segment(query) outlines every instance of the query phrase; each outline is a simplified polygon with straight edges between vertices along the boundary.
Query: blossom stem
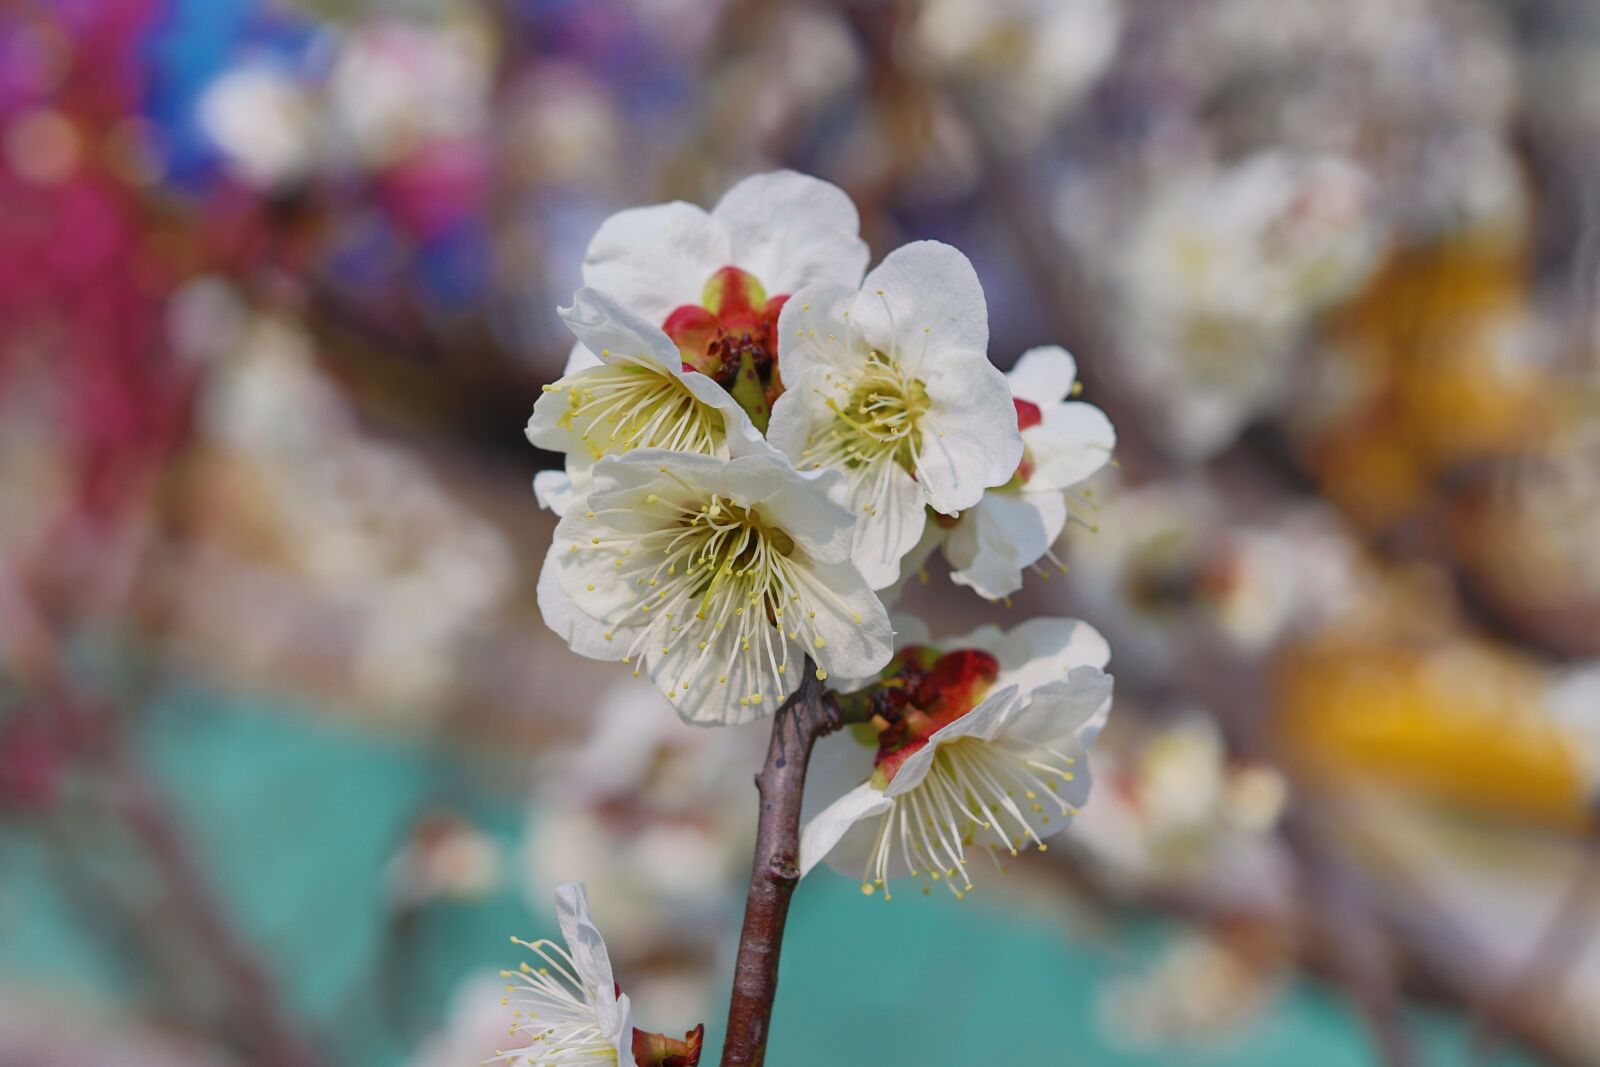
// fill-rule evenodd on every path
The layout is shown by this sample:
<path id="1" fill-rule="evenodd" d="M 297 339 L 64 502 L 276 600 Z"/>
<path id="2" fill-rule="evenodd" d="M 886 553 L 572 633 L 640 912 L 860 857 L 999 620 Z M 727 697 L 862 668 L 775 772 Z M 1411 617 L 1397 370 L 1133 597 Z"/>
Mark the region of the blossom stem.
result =
<path id="1" fill-rule="evenodd" d="M 843 724 L 838 704 L 816 676 L 814 665 L 807 659 L 802 687 L 776 711 L 766 761 L 755 782 L 761 800 L 753 869 L 735 969 L 722 1067 L 758 1067 L 764 1060 L 777 984 L 779 958 L 789 905 L 799 878 L 798 858 L 801 806 L 807 766 L 814 743 Z"/>

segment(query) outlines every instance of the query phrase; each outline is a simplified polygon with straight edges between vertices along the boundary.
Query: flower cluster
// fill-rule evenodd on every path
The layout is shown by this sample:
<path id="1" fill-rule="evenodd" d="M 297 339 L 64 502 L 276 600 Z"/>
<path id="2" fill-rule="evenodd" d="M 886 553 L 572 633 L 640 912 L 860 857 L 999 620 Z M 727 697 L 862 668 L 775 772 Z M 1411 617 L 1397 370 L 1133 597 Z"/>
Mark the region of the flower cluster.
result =
<path id="1" fill-rule="evenodd" d="M 564 469 L 537 476 L 536 496 L 561 517 L 538 589 L 545 620 L 581 655 L 621 662 L 652 680 L 687 720 L 704 723 L 740 723 L 770 712 L 797 688 L 809 658 L 817 677 L 870 678 L 895 652 L 884 598 L 941 545 L 959 582 L 994 600 L 1020 588 L 1024 569 L 1046 558 L 1068 518 L 1068 493 L 1109 459 L 1115 433 L 1098 409 L 1075 401 L 1075 362 L 1059 347 L 1029 351 L 1008 378 L 989 362 L 987 307 L 976 273 L 961 252 L 938 242 L 915 242 L 891 253 L 869 273 L 855 208 L 842 190 L 816 179 L 784 172 L 752 177 L 732 188 L 710 213 L 682 202 L 624 211 L 601 225 L 585 257 L 582 287 L 561 314 L 577 340 L 563 377 L 545 388 L 526 430 L 530 442 L 565 455 Z"/>
<path id="2" fill-rule="evenodd" d="M 564 376 L 544 388 L 526 430 L 531 443 L 563 454 L 563 468 L 535 478 L 537 499 L 560 516 L 537 588 L 543 618 L 581 656 L 618 661 L 653 684 L 688 722 L 740 724 L 774 711 L 808 679 L 828 681 L 849 729 L 818 744 L 808 798 L 816 807 L 798 842 L 802 873 L 826 857 L 874 894 L 900 876 L 943 882 L 959 899 L 972 887 L 969 854 L 1016 855 L 1069 826 L 1089 795 L 1087 752 L 1110 711 L 1107 643 L 1085 623 L 1049 617 L 938 641 L 917 618 L 890 619 L 886 602 L 941 548 L 957 582 L 992 600 L 1009 596 L 1052 551 L 1084 482 L 1109 460 L 1116 434 L 1100 410 L 1077 400 L 1076 361 L 1060 347 L 1029 350 L 1007 377 L 988 360 L 988 305 L 974 268 L 956 248 L 926 240 L 895 249 L 869 272 L 855 208 L 837 187 L 789 172 L 742 181 L 710 213 L 681 202 L 622 212 L 600 227 L 584 260 L 584 286 L 560 313 L 576 339 Z M 507 1057 L 531 1062 L 692 1063 L 678 1043 L 629 1033 L 627 1000 L 617 995 L 580 897 L 562 889 L 563 922 L 572 956 L 538 942 L 546 967 L 522 971 L 523 993 L 541 1012 L 513 1029 L 534 1042 Z"/>

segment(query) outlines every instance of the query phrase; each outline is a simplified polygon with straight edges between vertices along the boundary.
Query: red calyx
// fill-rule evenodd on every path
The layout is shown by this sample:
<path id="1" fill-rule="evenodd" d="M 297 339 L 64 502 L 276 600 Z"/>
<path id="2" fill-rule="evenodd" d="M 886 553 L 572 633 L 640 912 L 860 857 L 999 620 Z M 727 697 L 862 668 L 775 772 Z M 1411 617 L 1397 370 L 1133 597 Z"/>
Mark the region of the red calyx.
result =
<path id="1" fill-rule="evenodd" d="M 1030 401 L 1014 397 L 1013 402 L 1016 412 L 1019 431 L 1023 431 L 1038 425 L 1042 422 L 1042 412 L 1038 405 Z"/>
<path id="2" fill-rule="evenodd" d="M 936 732 L 972 710 L 999 675 L 998 660 L 985 650 L 967 649 L 941 654 L 922 646 L 909 646 L 896 656 L 897 669 L 872 694 L 870 706 L 873 721 L 879 728 L 879 749 L 874 765 L 892 780 L 899 767 Z"/>
<path id="3" fill-rule="evenodd" d="M 704 373 L 725 386 L 730 385 L 743 357 L 748 354 L 760 376 L 776 378 L 776 322 L 788 297 L 785 293 L 768 298 L 758 280 L 739 268 L 728 266 L 717 271 L 705 285 L 702 305 L 683 305 L 670 312 L 662 327 L 678 346 L 685 368 Z"/>

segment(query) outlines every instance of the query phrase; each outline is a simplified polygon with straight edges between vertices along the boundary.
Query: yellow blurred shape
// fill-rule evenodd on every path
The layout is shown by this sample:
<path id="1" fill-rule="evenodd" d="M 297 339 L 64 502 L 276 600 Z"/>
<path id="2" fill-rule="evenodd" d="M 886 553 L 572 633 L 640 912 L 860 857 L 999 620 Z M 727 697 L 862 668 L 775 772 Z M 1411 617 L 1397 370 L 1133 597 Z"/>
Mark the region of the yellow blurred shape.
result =
<path id="1" fill-rule="evenodd" d="M 1573 748 L 1543 708 L 1543 672 L 1513 654 L 1482 642 L 1457 639 L 1435 644 L 1394 643 L 1364 635 L 1340 634 L 1305 644 L 1282 657 L 1276 677 L 1276 737 L 1291 762 L 1327 783 L 1349 774 L 1378 777 L 1475 813 L 1531 821 L 1565 830 L 1583 827 L 1588 782 Z"/>
<path id="2" fill-rule="evenodd" d="M 1430 500 L 1438 477 L 1458 463 L 1516 450 L 1540 431 L 1549 398 L 1545 376 L 1517 352 L 1529 324 L 1525 254 L 1519 242 L 1497 235 L 1461 235 L 1429 246 L 1404 249 L 1394 254 L 1365 290 L 1331 320 L 1327 329 L 1330 395 L 1312 399 L 1319 425 L 1307 436 L 1307 457 L 1328 495 L 1366 526 L 1380 526 L 1399 520 Z"/>

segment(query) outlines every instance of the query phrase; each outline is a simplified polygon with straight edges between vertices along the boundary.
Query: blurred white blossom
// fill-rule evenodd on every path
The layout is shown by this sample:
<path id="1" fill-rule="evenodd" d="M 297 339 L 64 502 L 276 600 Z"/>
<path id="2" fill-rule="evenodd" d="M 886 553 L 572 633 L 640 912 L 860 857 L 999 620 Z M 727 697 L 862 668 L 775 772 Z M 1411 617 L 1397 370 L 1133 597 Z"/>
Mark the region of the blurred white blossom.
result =
<path id="1" fill-rule="evenodd" d="M 1164 416 L 1157 424 L 1175 451 L 1204 456 L 1228 445 L 1247 422 L 1271 409 L 1286 386 L 1303 330 L 1317 312 L 1351 291 L 1371 267 L 1380 244 L 1367 181 L 1358 169 L 1338 159 L 1264 154 L 1222 172 L 1186 175 L 1156 193 L 1131 227 L 1114 270 L 1122 302 L 1120 322 L 1129 379 Z"/>

